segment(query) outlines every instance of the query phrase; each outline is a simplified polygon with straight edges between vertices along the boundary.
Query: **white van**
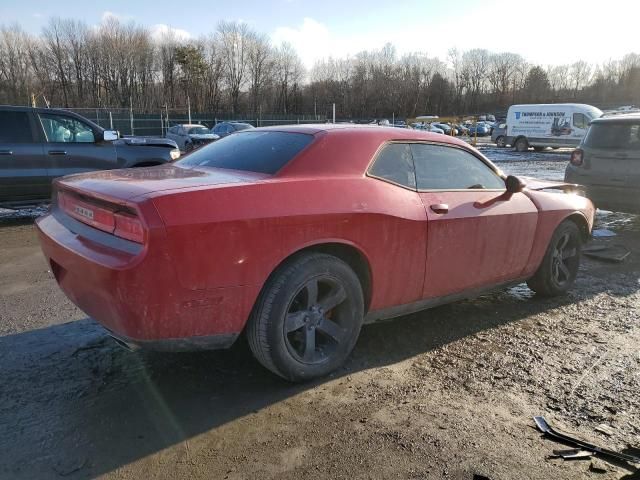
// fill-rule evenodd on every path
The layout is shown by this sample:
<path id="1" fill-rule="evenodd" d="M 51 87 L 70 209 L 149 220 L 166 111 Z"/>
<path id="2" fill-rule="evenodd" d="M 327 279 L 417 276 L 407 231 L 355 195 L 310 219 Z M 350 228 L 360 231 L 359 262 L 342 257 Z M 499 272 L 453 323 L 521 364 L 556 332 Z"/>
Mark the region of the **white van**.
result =
<path id="1" fill-rule="evenodd" d="M 528 104 L 511 106 L 508 111 L 506 125 L 506 136 L 495 142 L 502 146 L 507 144 L 511 145 L 519 152 L 525 151 L 532 147 L 537 150 L 541 150 L 546 147 L 558 148 L 563 147 L 577 147 L 587 130 L 590 121 L 601 116 L 603 112 L 595 107 L 584 104 Z"/>

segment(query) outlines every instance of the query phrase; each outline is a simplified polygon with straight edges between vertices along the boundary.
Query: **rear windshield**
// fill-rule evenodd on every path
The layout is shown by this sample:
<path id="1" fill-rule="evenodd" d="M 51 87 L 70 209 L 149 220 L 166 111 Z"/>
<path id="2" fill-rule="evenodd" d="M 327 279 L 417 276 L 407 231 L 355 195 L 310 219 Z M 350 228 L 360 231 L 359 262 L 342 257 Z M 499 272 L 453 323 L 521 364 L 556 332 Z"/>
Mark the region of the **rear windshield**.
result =
<path id="1" fill-rule="evenodd" d="M 590 127 L 584 140 L 584 146 L 592 148 L 613 149 L 632 149 L 636 150 L 640 149 L 640 124 L 620 123 L 593 123 Z"/>
<path id="2" fill-rule="evenodd" d="M 292 159 L 313 140 L 313 136 L 298 133 L 255 131 L 247 131 L 228 136 L 190 154 L 176 164 L 185 167 L 212 167 L 255 172 L 269 174 L 274 174 Z"/>

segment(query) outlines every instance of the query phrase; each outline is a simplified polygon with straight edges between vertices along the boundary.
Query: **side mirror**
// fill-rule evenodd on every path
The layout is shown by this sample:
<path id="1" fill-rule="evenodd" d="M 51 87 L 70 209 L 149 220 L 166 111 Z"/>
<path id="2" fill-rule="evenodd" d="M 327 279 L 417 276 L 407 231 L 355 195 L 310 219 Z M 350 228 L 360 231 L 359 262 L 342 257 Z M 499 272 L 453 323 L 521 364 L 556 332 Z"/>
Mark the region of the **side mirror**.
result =
<path id="1" fill-rule="evenodd" d="M 119 136 L 117 131 L 110 130 L 106 130 L 103 132 L 103 136 L 102 140 L 105 141 L 112 141 L 116 140 L 120 137 Z"/>
<path id="2" fill-rule="evenodd" d="M 512 193 L 510 194 L 521 192 L 526 185 L 517 177 L 509 174 L 505 180 L 506 189 L 507 193 Z"/>

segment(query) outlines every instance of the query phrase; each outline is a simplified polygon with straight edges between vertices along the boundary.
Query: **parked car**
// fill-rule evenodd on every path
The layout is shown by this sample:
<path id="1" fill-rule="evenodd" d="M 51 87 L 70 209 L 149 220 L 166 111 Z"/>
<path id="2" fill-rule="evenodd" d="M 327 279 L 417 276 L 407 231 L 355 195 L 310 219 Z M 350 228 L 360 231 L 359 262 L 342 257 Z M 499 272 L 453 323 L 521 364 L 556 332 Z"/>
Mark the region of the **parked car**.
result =
<path id="1" fill-rule="evenodd" d="M 609 117 L 604 117 L 592 120 L 587 132 L 578 148 L 572 154 L 565 172 L 565 181 L 573 183 L 577 183 L 585 187 L 587 196 L 593 201 L 598 208 L 634 213 L 640 213 L 640 114 L 626 114 Z"/>
<path id="2" fill-rule="evenodd" d="M 496 143 L 497 147 L 502 148 L 507 147 L 507 138 L 506 133 L 507 129 L 506 127 L 506 123 L 495 122 L 498 123 L 494 127 L 491 133 L 491 138 L 492 142 Z"/>
<path id="3" fill-rule="evenodd" d="M 0 202 L 17 204 L 45 200 L 51 198 L 51 183 L 54 178 L 64 175 L 86 171 L 159 165 L 179 158 L 180 153 L 175 142 L 160 138 L 120 138 L 117 132 L 104 129 L 83 117 L 65 110 L 22 107 L 0 106 Z"/>
<path id="4" fill-rule="evenodd" d="M 448 135 L 452 135 L 451 134 L 452 127 L 450 125 L 443 123 L 433 123 L 431 125 L 442 130 L 444 134 Z"/>
<path id="5" fill-rule="evenodd" d="M 489 134 L 489 128 L 483 123 L 478 123 L 468 127 L 468 135 L 471 136 L 476 136 L 481 137 L 490 135 Z"/>
<path id="6" fill-rule="evenodd" d="M 514 105 L 509 108 L 507 115 L 507 123 L 506 143 L 513 146 L 516 151 L 523 152 L 532 147 L 536 150 L 541 150 L 547 147 L 557 148 L 562 147 L 577 147 L 586 132 L 590 121 L 601 116 L 603 112 L 595 107 L 589 105 L 568 103 L 566 104 L 536 104 Z"/>
<path id="7" fill-rule="evenodd" d="M 457 135 L 460 136 L 464 135 L 468 135 L 469 131 L 469 129 L 467 126 L 460 124 L 456 124 L 455 127 L 457 131 Z"/>
<path id="8" fill-rule="evenodd" d="M 221 138 L 236 132 L 255 128 L 254 126 L 248 123 L 236 122 L 222 122 L 215 125 L 211 130 L 212 133 L 217 135 Z"/>
<path id="9" fill-rule="evenodd" d="M 524 281 L 540 295 L 561 295 L 571 288 L 578 272 L 581 242 L 591 234 L 594 207 L 586 197 L 537 191 L 566 185 L 507 177 L 479 152 L 459 139 L 414 130 L 342 125 L 268 127 L 235 134 L 197 150 L 177 163 L 144 171 L 132 170 L 75 175 L 56 181 L 57 202 L 49 213 L 36 221 L 44 254 L 60 287 L 75 304 L 100 323 L 124 345 L 170 350 L 229 347 L 244 331 L 257 360 L 274 373 L 292 381 L 308 380 L 338 369 L 354 347 L 362 324 L 403 315 Z"/>
<path id="10" fill-rule="evenodd" d="M 220 138 L 217 134 L 212 133 L 207 127 L 197 124 L 183 124 L 170 127 L 165 137 L 175 141 L 179 148 L 183 151 L 188 152 L 203 145 L 207 144 Z"/>

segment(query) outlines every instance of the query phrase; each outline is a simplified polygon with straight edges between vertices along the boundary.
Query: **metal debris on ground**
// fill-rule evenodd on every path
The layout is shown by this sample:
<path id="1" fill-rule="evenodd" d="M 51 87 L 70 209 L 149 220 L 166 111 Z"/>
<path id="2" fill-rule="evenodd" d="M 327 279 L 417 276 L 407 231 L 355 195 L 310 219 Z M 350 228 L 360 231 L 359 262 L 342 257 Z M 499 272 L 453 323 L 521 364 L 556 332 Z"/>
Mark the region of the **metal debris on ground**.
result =
<path id="1" fill-rule="evenodd" d="M 576 439 L 553 429 L 542 416 L 535 416 L 533 418 L 539 430 L 544 434 L 552 438 L 560 441 L 564 443 L 570 444 L 585 450 L 627 462 L 636 464 L 640 464 L 640 457 L 630 455 L 599 447 L 582 440 Z"/>
<path id="2" fill-rule="evenodd" d="M 581 449 L 570 449 L 566 450 L 553 450 L 553 458 L 562 458 L 566 460 L 582 459 L 586 459 L 591 458 L 594 454 L 593 452 Z"/>
<path id="3" fill-rule="evenodd" d="M 631 253 L 625 246 L 617 244 L 608 245 L 604 244 L 594 244 L 583 247 L 582 253 L 588 257 L 600 260 L 619 263 L 625 260 Z"/>

